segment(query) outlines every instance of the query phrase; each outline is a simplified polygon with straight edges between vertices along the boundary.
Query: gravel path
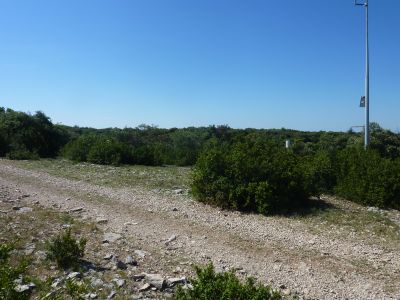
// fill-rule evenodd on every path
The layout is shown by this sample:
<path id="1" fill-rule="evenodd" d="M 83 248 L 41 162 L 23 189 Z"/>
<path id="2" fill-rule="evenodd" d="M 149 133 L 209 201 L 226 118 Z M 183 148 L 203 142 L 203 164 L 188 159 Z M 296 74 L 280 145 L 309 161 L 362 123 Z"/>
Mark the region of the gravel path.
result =
<path id="1" fill-rule="evenodd" d="M 27 170 L 13 166 L 6 161 L 0 161 L 0 185 L 18 189 L 32 196 L 32 201 L 39 201 L 41 205 L 68 211 L 72 209 L 82 207 L 81 216 L 89 218 L 108 218 L 107 229 L 127 236 L 136 237 L 148 246 L 146 250 L 165 259 L 166 252 L 171 261 L 190 261 L 200 265 L 212 261 L 218 269 L 236 268 L 240 273 L 253 276 L 261 281 L 282 289 L 284 293 L 297 292 L 302 296 L 319 299 L 400 299 L 400 245 L 396 244 L 389 248 L 375 240 L 363 240 L 350 233 L 336 236 L 329 233 L 314 233 L 302 219 L 279 217 L 268 217 L 224 211 L 197 203 L 188 196 L 183 194 L 165 196 L 155 191 L 150 192 L 143 189 L 113 188 L 52 176 L 44 172 Z"/>

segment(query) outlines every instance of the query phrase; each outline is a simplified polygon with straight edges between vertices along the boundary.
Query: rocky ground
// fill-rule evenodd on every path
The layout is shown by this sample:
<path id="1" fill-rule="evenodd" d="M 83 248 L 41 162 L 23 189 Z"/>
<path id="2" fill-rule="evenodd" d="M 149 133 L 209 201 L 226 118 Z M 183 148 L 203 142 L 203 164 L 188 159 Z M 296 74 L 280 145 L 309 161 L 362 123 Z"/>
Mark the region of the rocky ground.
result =
<path id="1" fill-rule="evenodd" d="M 132 183 L 119 186 L 111 183 L 118 173 L 114 167 L 105 167 L 94 172 L 90 178 L 66 176 L 61 169 L 67 166 L 52 162 L 61 171 L 56 173 L 29 166 L 23 162 L 17 163 L 0 159 L 0 218 L 9 222 L 0 232 L 2 241 L 18 234 L 19 221 L 14 216 L 50 220 L 49 216 L 40 218 L 34 215 L 50 209 L 76 220 L 78 233 L 89 237 L 85 259 L 96 267 L 76 276 L 84 276 L 89 292 L 104 299 L 116 292 L 115 297 L 164 298 L 171 296 L 175 284 L 187 284 L 185 279 L 193 275 L 192 265 L 213 262 L 218 270 L 235 269 L 240 276 L 253 276 L 288 295 L 296 295 L 301 298 L 330 299 L 400 299 L 400 212 L 366 208 L 341 200 L 326 197 L 315 203 L 315 207 L 298 215 L 269 217 L 225 211 L 195 202 L 187 193 L 187 186 L 183 185 L 173 188 L 155 188 Z M 61 216 L 45 230 L 35 230 L 38 226 L 31 220 L 32 227 L 25 231 L 25 243 L 20 250 L 31 252 L 33 256 L 42 257 L 40 246 L 29 246 L 55 233 L 68 223 Z M 110 175 L 110 184 L 104 181 L 104 174 Z M 59 280 L 63 280 L 70 274 L 63 274 Z M 78 167 L 66 165 L 73 170 Z M 152 277 L 144 274 L 159 274 Z"/>
<path id="2" fill-rule="evenodd" d="M 20 291 L 31 290 L 33 298 L 40 299 L 77 299 L 81 295 L 88 299 L 163 299 L 172 297 L 176 286 L 180 285 L 184 288 L 192 287 L 186 278 L 188 264 L 177 264 L 173 270 L 165 270 L 163 266 L 158 263 L 158 259 L 148 252 L 141 249 L 135 239 L 110 231 L 103 231 L 102 227 L 106 229 L 107 218 L 100 218 L 89 220 L 80 216 L 81 209 L 77 208 L 64 212 L 45 207 L 36 200 L 32 201 L 33 195 L 28 194 L 17 188 L 0 184 L 0 243 L 12 244 L 14 249 L 12 253 L 13 266 L 18 261 L 24 260 L 30 263 L 25 277 L 30 278 L 29 282 L 22 283 L 22 277 L 17 283 L 16 290 Z M 69 228 L 71 229 L 76 240 L 83 238 L 87 239 L 85 255 L 81 261 L 79 271 L 60 269 L 55 262 L 46 259 L 46 250 L 45 243 Z"/>

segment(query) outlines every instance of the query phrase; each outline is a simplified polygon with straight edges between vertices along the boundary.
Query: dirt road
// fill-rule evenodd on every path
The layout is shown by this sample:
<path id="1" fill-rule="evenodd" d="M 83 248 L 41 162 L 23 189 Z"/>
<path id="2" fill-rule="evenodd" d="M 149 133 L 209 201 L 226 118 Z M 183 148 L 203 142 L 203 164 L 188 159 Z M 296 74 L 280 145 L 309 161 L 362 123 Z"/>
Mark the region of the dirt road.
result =
<path id="1" fill-rule="evenodd" d="M 261 282 L 270 284 L 286 293 L 295 292 L 308 298 L 325 299 L 400 299 L 400 246 L 399 239 L 388 240 L 374 234 L 358 236 L 355 231 L 326 224 L 310 225 L 307 218 L 269 217 L 224 211 L 195 202 L 191 197 L 180 191 L 168 195 L 139 187 L 131 188 L 114 188 L 52 175 L 46 172 L 19 167 L 6 160 L 0 160 L 0 185 L 30 195 L 30 201 L 39 203 L 44 206 L 66 211 L 76 208 L 84 208 L 78 213 L 84 218 L 105 218 L 109 220 L 104 229 L 140 240 L 144 250 L 150 252 L 162 268 L 172 267 L 180 262 L 203 264 L 212 261 L 218 269 L 237 269 L 240 274 L 254 276 Z M 326 199 L 335 205 L 339 205 L 336 200 Z M 392 217 L 397 218 L 396 212 L 391 212 Z M 357 211 L 366 210 L 357 206 Z"/>

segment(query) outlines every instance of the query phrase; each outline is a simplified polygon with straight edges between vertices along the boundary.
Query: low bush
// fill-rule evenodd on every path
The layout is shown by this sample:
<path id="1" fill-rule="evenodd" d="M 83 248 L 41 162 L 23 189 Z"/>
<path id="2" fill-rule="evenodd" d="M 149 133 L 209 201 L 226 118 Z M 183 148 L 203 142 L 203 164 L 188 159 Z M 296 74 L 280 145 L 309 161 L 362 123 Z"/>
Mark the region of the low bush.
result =
<path id="1" fill-rule="evenodd" d="M 88 153 L 87 154 L 87 161 L 93 163 L 97 164 L 110 165 L 118 165 L 122 163 L 128 163 L 132 160 L 132 156 L 131 151 L 129 147 L 113 139 L 97 139 L 95 143 L 92 144 Z"/>
<path id="2" fill-rule="evenodd" d="M 358 148 L 349 148 L 341 151 L 338 155 L 337 172 L 337 184 L 335 190 L 337 194 L 348 199 L 364 205 L 373 206 L 384 208 L 391 208 L 400 209 L 400 159 L 398 158 L 395 160 L 381 157 L 378 152 L 371 150 L 366 151 Z"/>
<path id="3" fill-rule="evenodd" d="M 26 264 L 22 263 L 16 266 L 12 266 L 9 262 L 10 254 L 12 247 L 8 245 L 4 244 L 0 244 L 0 299 L 9 300 L 24 300 L 30 298 L 30 292 L 29 290 L 22 292 L 16 292 L 15 289 L 16 285 L 15 280 L 19 278 L 25 273 L 26 269 Z"/>
<path id="4" fill-rule="evenodd" d="M 309 181 L 304 174 L 304 167 L 299 162 L 299 157 L 289 151 L 261 141 L 247 139 L 243 142 L 237 142 L 232 145 L 227 145 L 215 143 L 201 154 L 194 168 L 192 184 L 192 192 L 199 201 L 212 204 L 226 208 L 258 212 L 264 214 L 287 211 L 302 205 L 310 197 L 312 192 L 309 187 Z"/>
<path id="5" fill-rule="evenodd" d="M 322 151 L 324 150 L 316 152 L 314 155 L 305 156 L 301 158 L 299 162 L 301 166 L 304 178 L 307 185 L 307 190 L 311 191 L 311 194 L 318 197 L 322 194 L 327 193 L 333 193 L 336 182 L 336 168 L 337 160 L 335 151 Z"/>
<path id="6" fill-rule="evenodd" d="M 39 111 L 32 115 L 7 109 L 0 107 L 0 156 L 7 156 L 12 159 L 29 159 L 41 157 L 55 157 L 58 153 L 59 149 L 67 142 L 68 136 L 66 132 L 53 125 L 49 118 L 44 113 Z"/>
<path id="7" fill-rule="evenodd" d="M 74 161 L 83 162 L 89 162 L 98 164 L 111 165 L 127 164 L 133 162 L 133 156 L 131 147 L 112 138 L 101 135 L 95 135 L 91 134 L 89 135 L 83 135 L 67 144 L 62 152 L 64 156 Z"/>
<path id="8" fill-rule="evenodd" d="M 207 300 L 211 299 L 216 300 L 269 300 L 282 299 L 281 295 L 277 292 L 272 291 L 270 287 L 255 284 L 255 280 L 249 277 L 245 283 L 241 283 L 233 272 L 220 273 L 216 273 L 212 264 L 211 264 L 203 268 L 196 267 L 197 278 L 192 280 L 193 289 L 183 290 L 180 286 L 177 290 L 174 300 Z"/>
<path id="9" fill-rule="evenodd" d="M 69 142 L 62 150 L 62 152 L 63 156 L 73 161 L 78 162 L 86 162 L 87 160 L 87 155 L 89 151 L 91 146 L 95 141 L 95 136 L 93 135 L 83 135 L 78 138 Z"/>
<path id="10" fill-rule="evenodd" d="M 86 239 L 83 238 L 78 241 L 71 234 L 71 230 L 69 229 L 64 232 L 53 238 L 46 243 L 47 257 L 48 259 L 56 262 L 59 267 L 64 269 L 71 268 L 77 268 L 80 258 L 84 257 L 84 252 L 86 243 Z"/>
<path id="11" fill-rule="evenodd" d="M 19 149 L 17 150 L 13 150 L 7 153 L 6 156 L 8 159 L 15 160 L 35 160 L 39 159 L 39 155 L 37 153 L 28 151 L 29 150 L 23 149 Z"/>

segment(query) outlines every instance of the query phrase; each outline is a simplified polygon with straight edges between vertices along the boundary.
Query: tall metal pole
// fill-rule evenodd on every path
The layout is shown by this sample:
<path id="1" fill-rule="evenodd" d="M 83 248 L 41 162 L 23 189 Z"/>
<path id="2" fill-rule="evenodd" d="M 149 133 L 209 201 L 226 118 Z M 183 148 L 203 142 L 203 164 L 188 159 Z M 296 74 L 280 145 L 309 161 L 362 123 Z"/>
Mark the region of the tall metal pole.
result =
<path id="1" fill-rule="evenodd" d="M 366 68 L 365 89 L 365 121 L 365 144 L 364 146 L 366 150 L 368 146 L 370 139 L 369 117 L 369 106 L 370 102 L 369 93 L 369 22 L 368 17 L 369 17 L 368 13 L 369 11 L 368 0 L 366 0 L 365 6 L 366 10 Z"/>
<path id="2" fill-rule="evenodd" d="M 369 5 L 368 0 L 365 0 L 365 3 L 359 3 L 355 0 L 355 5 L 362 6 L 364 6 L 366 10 L 366 65 L 365 86 L 365 124 L 364 135 L 365 133 L 364 142 L 364 148 L 367 149 L 370 141 L 369 110 L 370 99 L 369 96 Z"/>

